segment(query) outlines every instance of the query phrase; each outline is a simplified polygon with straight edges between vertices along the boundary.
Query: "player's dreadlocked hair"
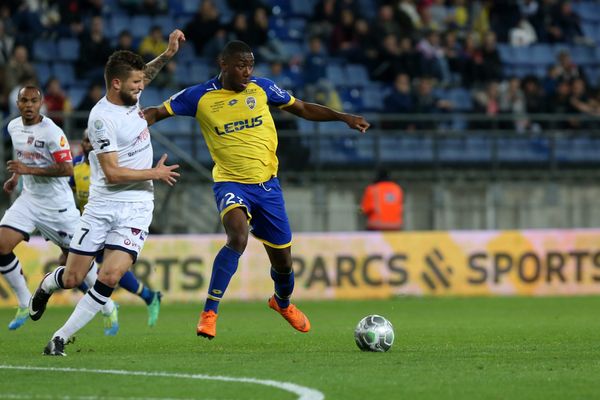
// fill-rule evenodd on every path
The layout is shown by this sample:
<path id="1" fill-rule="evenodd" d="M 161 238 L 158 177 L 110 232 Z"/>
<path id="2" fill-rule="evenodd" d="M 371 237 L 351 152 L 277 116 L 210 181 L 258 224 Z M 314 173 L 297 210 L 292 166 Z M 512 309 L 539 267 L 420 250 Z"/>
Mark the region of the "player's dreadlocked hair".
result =
<path id="1" fill-rule="evenodd" d="M 249 45 L 242 41 L 236 40 L 227 43 L 223 49 L 221 53 L 221 58 L 226 60 L 231 58 L 233 56 L 242 53 L 252 53 L 252 50 Z"/>
<path id="2" fill-rule="evenodd" d="M 126 79 L 131 71 L 143 71 L 146 65 L 142 57 L 139 55 L 127 50 L 120 50 L 113 53 L 109 58 L 105 68 L 105 78 L 107 86 L 115 78 L 123 80 Z"/>

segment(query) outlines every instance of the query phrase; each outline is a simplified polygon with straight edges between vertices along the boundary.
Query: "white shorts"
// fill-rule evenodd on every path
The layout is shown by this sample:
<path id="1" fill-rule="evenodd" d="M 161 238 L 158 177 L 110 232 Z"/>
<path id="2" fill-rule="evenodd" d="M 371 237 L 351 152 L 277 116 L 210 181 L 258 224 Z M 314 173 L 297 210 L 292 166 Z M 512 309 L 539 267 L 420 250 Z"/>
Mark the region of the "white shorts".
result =
<path id="1" fill-rule="evenodd" d="M 62 208 L 40 207 L 39 202 L 36 202 L 26 195 L 20 195 L 6 212 L 0 222 L 0 226 L 8 227 L 20 232 L 25 236 L 25 240 L 29 241 L 29 236 L 37 230 L 46 240 L 50 240 L 61 248 L 68 249 L 73 236 L 79 221 L 80 215 L 78 210 L 75 206 L 74 202 L 67 204 Z"/>
<path id="2" fill-rule="evenodd" d="M 143 247 L 152 219 L 154 204 L 153 200 L 138 202 L 127 202 L 104 200 L 99 199 L 88 202 L 71 241 L 69 251 L 78 254 L 95 256 L 102 248 L 119 250 L 129 253 L 133 258 L 134 264 Z"/>

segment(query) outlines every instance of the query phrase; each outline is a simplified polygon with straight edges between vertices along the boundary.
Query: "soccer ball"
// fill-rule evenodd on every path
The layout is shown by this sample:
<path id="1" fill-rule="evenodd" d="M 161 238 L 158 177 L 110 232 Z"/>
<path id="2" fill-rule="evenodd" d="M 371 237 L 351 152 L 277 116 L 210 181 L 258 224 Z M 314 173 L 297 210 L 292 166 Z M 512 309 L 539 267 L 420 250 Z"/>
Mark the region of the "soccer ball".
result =
<path id="1" fill-rule="evenodd" d="M 354 331 L 354 335 L 357 346 L 363 351 L 382 352 L 386 352 L 392 347 L 394 340 L 394 332 L 392 324 L 385 318 L 379 315 L 369 315 L 360 320 Z"/>

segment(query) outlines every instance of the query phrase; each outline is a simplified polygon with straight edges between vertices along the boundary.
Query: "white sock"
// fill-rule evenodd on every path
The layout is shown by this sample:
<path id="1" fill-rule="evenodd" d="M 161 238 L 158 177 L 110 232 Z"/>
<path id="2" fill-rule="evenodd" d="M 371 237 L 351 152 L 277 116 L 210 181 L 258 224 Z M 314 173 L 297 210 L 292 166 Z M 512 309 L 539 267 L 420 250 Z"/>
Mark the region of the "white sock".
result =
<path id="1" fill-rule="evenodd" d="M 110 315 L 113 311 L 115 307 L 115 304 L 112 299 L 108 298 L 108 300 L 101 310 L 102 314 L 106 316 Z"/>
<path id="2" fill-rule="evenodd" d="M 66 342 L 69 338 L 91 321 L 98 312 L 102 309 L 104 305 L 110 298 L 100 295 L 94 288 L 88 289 L 88 291 L 78 303 L 75 309 L 67 321 L 52 337 L 58 336 Z"/>
<path id="3" fill-rule="evenodd" d="M 23 274 L 18 258 L 15 257 L 7 266 L 0 266 L 0 272 L 7 281 L 18 299 L 19 307 L 27 307 L 31 297 L 31 293 L 28 288 L 27 283 Z"/>
<path id="4" fill-rule="evenodd" d="M 92 288 L 94 285 L 96 281 L 98 273 L 98 269 L 97 264 L 95 261 L 93 261 L 87 274 L 85 278 L 84 279 L 85 284 L 89 287 L 87 288 Z"/>
<path id="5" fill-rule="evenodd" d="M 58 281 L 60 273 L 61 278 L 65 267 L 64 266 L 60 266 L 53 271 L 44 278 L 41 284 L 41 287 L 43 291 L 49 294 L 53 293 L 55 290 L 62 289 L 62 281 L 60 285 Z"/>

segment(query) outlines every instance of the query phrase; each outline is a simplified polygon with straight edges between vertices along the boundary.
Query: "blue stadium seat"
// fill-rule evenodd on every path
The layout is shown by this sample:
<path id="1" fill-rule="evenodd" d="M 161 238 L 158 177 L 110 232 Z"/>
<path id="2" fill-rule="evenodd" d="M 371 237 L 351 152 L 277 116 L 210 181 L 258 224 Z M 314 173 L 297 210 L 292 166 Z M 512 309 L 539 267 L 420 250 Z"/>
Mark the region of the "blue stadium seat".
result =
<path id="1" fill-rule="evenodd" d="M 521 164 L 534 163 L 545 163 L 549 161 L 550 153 L 550 149 L 549 138 L 545 137 L 533 138 L 524 137 L 522 138 L 497 138 L 497 156 L 499 161 L 505 163 L 517 163 Z"/>
<path id="2" fill-rule="evenodd" d="M 341 65 L 333 64 L 328 64 L 326 67 L 326 74 L 325 76 L 328 81 L 335 86 L 344 86 L 348 85 L 348 80 L 345 69 Z"/>
<path id="3" fill-rule="evenodd" d="M 462 111 L 471 111 L 473 108 L 473 103 L 471 93 L 467 89 L 461 88 L 452 88 L 447 93 L 448 98 L 453 104 L 455 110 Z"/>
<path id="4" fill-rule="evenodd" d="M 279 17 L 284 17 L 289 16 L 292 12 L 292 8 L 289 0 L 269 0 L 268 2 L 271 7 L 271 11 L 274 16 Z"/>
<path id="5" fill-rule="evenodd" d="M 57 62 L 52 65 L 52 74 L 59 79 L 63 87 L 68 87 L 75 83 L 76 79 L 73 64 L 65 62 Z"/>
<path id="6" fill-rule="evenodd" d="M 550 45 L 546 44 L 536 44 L 529 47 L 530 53 L 531 62 L 535 64 L 544 64 L 542 65 L 552 64 L 556 62 L 555 56 L 553 51 Z"/>
<path id="7" fill-rule="evenodd" d="M 303 40 L 305 36 L 306 32 L 306 19 L 302 18 L 290 18 L 285 21 L 285 24 L 288 30 L 287 36 L 292 39 L 297 40 Z"/>
<path id="8" fill-rule="evenodd" d="M 33 60 L 38 61 L 53 61 L 56 59 L 57 51 L 56 46 L 54 41 L 47 39 L 39 39 L 33 42 Z"/>
<path id="9" fill-rule="evenodd" d="M 87 89 L 84 87 L 76 86 L 72 86 L 67 92 L 67 94 L 70 100 L 73 109 L 76 109 L 87 94 Z"/>
<path id="10" fill-rule="evenodd" d="M 385 96 L 380 86 L 374 85 L 374 84 L 365 88 L 362 93 L 362 100 L 365 111 L 383 111 L 384 107 L 383 100 Z"/>
<path id="11" fill-rule="evenodd" d="M 383 136 L 379 138 L 379 153 L 382 162 L 389 163 L 398 163 L 402 164 L 413 163 L 430 163 L 434 160 L 433 151 L 433 139 L 418 135 L 395 135 Z"/>
<path id="12" fill-rule="evenodd" d="M 467 136 L 456 138 L 453 137 L 440 139 L 438 146 L 438 154 L 440 162 L 456 164 L 490 163 L 492 160 L 492 139 L 480 136 L 475 136 L 469 133 Z"/>
<path id="13" fill-rule="evenodd" d="M 348 88 L 340 90 L 340 97 L 342 101 L 343 107 L 344 112 L 358 112 L 362 111 L 363 107 L 361 93 L 357 88 Z"/>
<path id="14" fill-rule="evenodd" d="M 319 162 L 329 165 L 343 165 L 350 164 L 354 165 L 363 164 L 369 164 L 374 162 L 374 151 L 373 138 L 365 136 L 359 137 L 356 135 L 347 135 L 343 137 L 320 137 L 318 143 L 318 147 L 314 146 L 311 150 L 311 162 Z"/>
<path id="15" fill-rule="evenodd" d="M 285 40 L 287 41 L 282 41 L 282 44 L 285 51 L 285 57 L 288 58 L 292 58 L 292 57 L 297 55 L 301 55 L 305 52 L 302 43 L 297 41 L 289 40 Z"/>
<path id="16" fill-rule="evenodd" d="M 166 14 L 168 15 L 162 15 L 154 16 L 152 20 L 152 25 L 157 25 L 161 27 L 164 34 L 169 35 L 175 28 L 182 29 L 185 27 L 181 26 L 177 26 L 175 18 L 173 16 Z"/>
<path id="17" fill-rule="evenodd" d="M 175 117 L 171 118 L 168 118 L 158 122 L 154 125 L 158 131 L 166 135 L 184 134 L 188 134 L 192 132 L 193 128 L 192 123 L 194 121 L 192 118 L 180 117 Z"/>
<path id="18" fill-rule="evenodd" d="M 574 138 L 557 138 L 555 143 L 556 147 L 556 160 L 560 163 L 566 163 L 571 164 L 578 163 L 582 164 L 591 163 L 600 163 L 600 159 L 597 154 L 600 154 L 600 137 L 576 137 Z"/>
<path id="19" fill-rule="evenodd" d="M 370 79 L 369 74 L 367 69 L 364 65 L 358 64 L 349 64 L 346 68 L 346 75 L 348 84 L 352 86 L 362 87 L 370 85 Z"/>
<path id="20" fill-rule="evenodd" d="M 108 24 L 108 29 L 106 29 L 106 33 L 107 37 L 112 38 L 116 38 L 122 31 L 127 30 L 132 31 L 131 21 L 129 17 L 125 14 L 113 14 Z"/>
<path id="21" fill-rule="evenodd" d="M 198 9 L 200 4 L 201 4 L 200 0 L 182 0 L 181 2 L 182 8 L 182 12 L 185 14 L 195 14 Z M 218 3 L 220 2 L 216 2 L 214 3 Z"/>
<path id="22" fill-rule="evenodd" d="M 276 38 L 282 41 L 290 40 L 295 38 L 290 37 L 290 33 L 285 19 L 281 18 L 277 18 L 271 17 L 269 20 L 269 37 Z"/>
<path id="23" fill-rule="evenodd" d="M 39 82 L 42 87 L 46 85 L 47 82 L 52 75 L 51 65 L 45 62 L 35 62 L 34 66 L 38 79 Z"/>
<path id="24" fill-rule="evenodd" d="M 133 37 L 139 39 L 143 38 L 148 35 L 150 30 L 152 26 L 152 17 L 145 15 L 136 15 L 131 18 L 130 27 L 129 29 Z M 166 32 L 163 30 L 163 34 L 167 34 L 170 32 Z"/>
<path id="25" fill-rule="evenodd" d="M 154 106 L 162 103 L 165 99 L 162 98 L 160 90 L 151 86 L 149 86 L 144 89 L 140 98 L 140 103 L 143 107 Z"/>
<path id="26" fill-rule="evenodd" d="M 79 52 L 80 44 L 78 39 L 74 38 L 63 38 L 58 41 L 57 47 L 58 55 L 59 60 L 66 61 L 75 61 L 79 59 Z"/>
<path id="27" fill-rule="evenodd" d="M 508 63 L 513 62 L 514 57 L 513 55 L 513 51 L 514 47 L 513 47 L 509 44 L 497 44 L 497 49 L 499 53 L 500 58 L 503 63 Z"/>
<path id="28" fill-rule="evenodd" d="M 195 51 L 194 46 L 190 43 L 188 42 L 181 45 L 178 52 L 176 56 L 177 61 L 181 63 L 182 62 L 186 62 L 193 61 L 197 57 Z"/>
<path id="29" fill-rule="evenodd" d="M 192 84 L 202 83 L 208 80 L 212 77 L 211 69 L 203 63 L 194 62 L 190 64 L 189 74 Z"/>
<path id="30" fill-rule="evenodd" d="M 572 46 L 570 49 L 571 59 L 577 64 L 581 66 L 592 65 L 600 62 L 600 60 L 595 59 L 594 48 L 587 46 Z"/>
<path id="31" fill-rule="evenodd" d="M 318 131 L 322 133 L 339 134 L 348 134 L 349 129 L 346 123 L 339 121 L 332 121 L 330 122 L 321 122 L 317 125 L 318 127 Z"/>
<path id="32" fill-rule="evenodd" d="M 308 18 L 312 16 L 314 8 L 316 1 L 314 0 L 291 0 L 291 12 L 294 16 L 298 16 Z"/>

